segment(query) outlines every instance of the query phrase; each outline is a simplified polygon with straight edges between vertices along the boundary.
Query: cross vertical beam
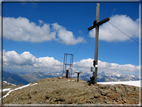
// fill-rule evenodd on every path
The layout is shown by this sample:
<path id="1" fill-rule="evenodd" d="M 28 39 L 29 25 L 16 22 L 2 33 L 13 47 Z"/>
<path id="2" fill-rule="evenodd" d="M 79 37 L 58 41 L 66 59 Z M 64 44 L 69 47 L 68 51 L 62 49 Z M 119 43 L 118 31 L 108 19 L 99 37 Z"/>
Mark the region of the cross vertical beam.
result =
<path id="1" fill-rule="evenodd" d="M 88 30 L 89 31 L 96 27 L 96 33 L 95 48 L 95 53 L 94 58 L 93 65 L 95 69 L 94 70 L 91 66 L 91 70 L 93 73 L 93 77 L 90 77 L 91 80 L 89 81 L 90 83 L 88 84 L 96 84 L 97 83 L 97 79 L 98 65 L 98 48 L 99 44 L 98 46 L 99 40 L 99 25 L 100 25 L 110 20 L 110 18 L 108 17 L 99 22 L 99 13 L 100 9 L 99 11 L 100 7 L 100 4 L 98 3 L 95 5 L 97 6 L 96 9 L 96 19 L 93 24 L 93 26 L 89 27 Z"/>
<path id="2" fill-rule="evenodd" d="M 95 71 L 96 72 L 93 72 L 94 79 L 93 83 L 96 84 L 97 83 L 97 79 L 98 65 L 98 44 L 99 40 L 98 42 L 99 38 L 99 25 L 96 25 L 96 34 L 95 47 L 95 54 L 94 59 L 96 62 L 96 66 L 94 63 Z M 96 10 L 96 23 L 100 22 L 99 21 L 99 13 L 100 5 L 98 2 L 97 4 L 96 7 L 97 5 Z"/>

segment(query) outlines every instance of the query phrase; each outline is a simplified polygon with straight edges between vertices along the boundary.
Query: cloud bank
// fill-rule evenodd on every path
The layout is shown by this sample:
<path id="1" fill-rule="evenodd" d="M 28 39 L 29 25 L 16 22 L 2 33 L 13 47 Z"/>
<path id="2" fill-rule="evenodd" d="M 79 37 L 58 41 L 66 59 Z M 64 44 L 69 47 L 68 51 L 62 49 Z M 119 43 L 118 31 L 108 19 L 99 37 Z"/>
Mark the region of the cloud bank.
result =
<path id="1" fill-rule="evenodd" d="M 4 38 L 16 41 L 36 42 L 41 42 L 54 40 L 62 43 L 68 45 L 74 45 L 78 43 L 82 42 L 83 38 L 81 37 L 75 38 L 75 35 L 74 37 L 73 32 L 69 31 L 64 27 L 58 24 L 59 23 L 47 24 L 45 23 L 41 20 L 39 20 L 39 24 L 41 25 L 37 25 L 33 22 L 30 22 L 30 20 L 26 18 L 22 17 L 15 18 L 11 17 L 4 17 L 3 20 L 3 36 Z"/>
<path id="2" fill-rule="evenodd" d="M 114 27 L 115 26 L 127 34 L 128 35 L 133 38 L 136 38 L 134 37 L 138 38 L 139 36 L 139 19 L 135 20 L 135 21 L 133 20 L 129 17 L 125 15 L 114 15 L 116 16 L 112 16 L 110 19 L 110 21 L 103 24 L 99 27 L 99 39 L 105 41 L 109 42 L 118 41 L 125 41 L 131 39 L 125 35 L 117 29 Z M 93 31 L 90 31 L 89 35 L 91 38 L 95 38 L 95 29 L 91 30 Z M 113 27 L 110 23 L 111 23 L 114 25 Z"/>
<path id="3" fill-rule="evenodd" d="M 36 23 L 32 22 L 28 19 L 23 17 L 14 18 L 12 17 L 4 17 L 3 20 L 3 36 L 4 38 L 16 41 L 36 42 L 52 41 L 57 41 L 63 44 L 70 45 L 74 45 L 83 41 L 83 37 L 76 37 L 74 36 L 72 31 L 68 31 L 65 27 L 60 25 L 57 23 L 48 24 L 43 22 L 42 20 L 39 20 L 39 25 L 36 25 Z M 138 38 L 139 36 L 139 19 L 135 20 L 135 21 L 133 20 L 129 17 L 125 15 L 114 15 L 116 16 L 112 16 L 109 22 L 107 22 L 100 26 L 99 33 L 99 39 L 102 40 L 109 42 L 118 41 L 125 41 L 131 39 L 125 35 L 113 26 L 109 23 L 111 23 L 123 31 L 131 37 L 134 38 Z M 95 29 L 94 29 L 89 32 L 89 35 L 91 38 L 95 38 Z"/>
<path id="4" fill-rule="evenodd" d="M 16 71 L 19 70 L 32 72 L 37 71 L 44 71 L 42 72 L 48 71 L 52 72 L 61 71 L 62 69 L 62 62 L 60 62 L 57 60 L 56 60 L 52 57 L 43 57 L 37 58 L 31 54 L 31 53 L 27 51 L 20 54 L 16 53 L 18 52 L 12 51 L 7 51 L 6 53 L 4 49 L 3 54 L 3 62 L 4 68 L 6 68 L 10 69 L 14 71 L 15 69 Z"/>
<path id="5" fill-rule="evenodd" d="M 104 71 L 107 72 L 113 72 L 122 71 L 126 73 L 139 72 L 139 66 L 137 66 L 130 64 L 121 65 L 116 63 L 103 62 L 103 61 L 98 60 L 99 73 L 100 72 Z M 88 71 L 91 72 L 90 69 L 90 67 L 93 67 L 93 61 L 94 59 L 89 58 L 87 59 L 83 59 L 78 62 L 74 62 L 74 67 L 79 68 L 79 70 L 80 70 L 88 72 Z"/>
<path id="6" fill-rule="evenodd" d="M 52 57 L 47 57 L 49 56 L 43 57 L 41 57 L 37 58 L 30 53 L 31 52 L 26 51 L 20 54 L 14 51 L 7 51 L 7 53 L 4 49 L 3 54 L 3 66 L 5 71 L 5 69 L 7 70 L 29 72 L 33 72 L 37 71 L 58 73 L 63 70 L 63 63 L 57 60 Z M 115 63 L 104 62 L 99 60 L 98 63 L 99 71 L 97 72 L 103 72 L 101 71 L 108 72 L 115 72 L 122 71 L 126 73 L 132 73 L 139 72 L 139 66 L 137 66 L 130 64 L 126 64 L 122 65 Z M 87 59 L 83 59 L 77 62 L 74 62 L 73 65 L 73 72 L 80 71 L 81 71 L 87 74 L 91 74 L 90 67 L 94 66 L 93 65 L 93 59 L 89 58 Z"/>

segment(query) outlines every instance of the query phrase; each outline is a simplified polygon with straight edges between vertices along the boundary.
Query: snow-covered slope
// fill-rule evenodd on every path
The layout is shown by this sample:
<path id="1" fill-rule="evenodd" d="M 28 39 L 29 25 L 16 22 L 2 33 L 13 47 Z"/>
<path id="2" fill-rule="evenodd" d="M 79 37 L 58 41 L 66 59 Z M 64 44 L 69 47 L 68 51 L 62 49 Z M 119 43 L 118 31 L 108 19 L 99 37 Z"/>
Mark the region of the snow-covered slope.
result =
<path id="1" fill-rule="evenodd" d="M 98 82 L 98 84 L 113 84 L 111 85 L 116 84 L 123 84 L 130 85 L 134 86 L 141 87 L 141 81 L 140 80 L 138 81 L 125 81 L 113 82 Z"/>
<path id="2" fill-rule="evenodd" d="M 3 81 L 3 85 L 10 85 L 17 86 L 14 84 L 10 83 L 6 81 Z"/>

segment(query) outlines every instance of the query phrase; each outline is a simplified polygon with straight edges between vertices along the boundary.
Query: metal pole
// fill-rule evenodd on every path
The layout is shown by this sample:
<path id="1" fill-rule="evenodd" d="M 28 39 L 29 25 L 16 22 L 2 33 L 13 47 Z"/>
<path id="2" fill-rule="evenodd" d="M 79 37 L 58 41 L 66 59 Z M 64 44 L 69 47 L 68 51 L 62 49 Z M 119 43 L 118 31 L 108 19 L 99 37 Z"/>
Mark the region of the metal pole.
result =
<path id="1" fill-rule="evenodd" d="M 71 67 L 71 63 L 72 59 L 71 61 L 72 57 L 72 53 L 70 56 L 70 79 L 72 74 L 71 71 L 72 73 Z"/>
<path id="2" fill-rule="evenodd" d="M 72 56 L 72 62 L 71 73 L 71 78 L 72 78 L 73 66 L 73 53 Z"/>
<path id="3" fill-rule="evenodd" d="M 63 66 L 63 70 L 62 77 L 63 77 L 65 69 L 65 53 L 64 55 L 64 59 Z"/>
<path id="4" fill-rule="evenodd" d="M 95 47 L 95 54 L 94 58 L 96 62 L 95 67 L 94 65 L 95 69 L 95 72 L 93 72 L 94 80 L 94 84 L 98 83 L 97 82 L 97 78 L 98 66 L 98 47 L 99 33 L 99 25 L 97 25 L 96 28 L 96 34 Z M 99 11 L 100 5 L 101 4 L 97 3 L 97 7 L 95 8 L 97 8 L 96 13 L 96 23 L 100 22 L 99 21 Z"/>
<path id="5" fill-rule="evenodd" d="M 77 82 L 79 82 L 79 73 L 77 73 Z"/>

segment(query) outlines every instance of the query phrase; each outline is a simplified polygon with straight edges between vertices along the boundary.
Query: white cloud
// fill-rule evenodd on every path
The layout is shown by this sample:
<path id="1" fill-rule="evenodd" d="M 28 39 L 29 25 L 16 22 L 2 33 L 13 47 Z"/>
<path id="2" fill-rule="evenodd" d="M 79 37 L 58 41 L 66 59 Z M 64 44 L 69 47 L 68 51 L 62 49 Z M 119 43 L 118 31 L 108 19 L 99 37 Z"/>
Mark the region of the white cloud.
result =
<path id="1" fill-rule="evenodd" d="M 87 67 L 92 67 L 93 63 L 93 59 L 89 58 L 87 59 L 83 59 L 78 62 L 74 62 L 73 65 L 74 63 L 74 67 L 80 67 L 78 68 Z"/>
<path id="2" fill-rule="evenodd" d="M 20 71 L 31 72 L 35 71 L 50 72 L 58 73 L 63 70 L 63 63 L 57 60 L 52 57 L 43 57 L 37 58 L 34 56 L 29 52 L 24 52 L 21 54 L 16 53 L 18 52 L 12 51 L 6 51 L 8 52 L 3 51 L 3 63 L 4 69 L 7 69 L 15 71 Z M 126 64 L 122 65 L 115 63 L 104 62 L 99 60 L 98 63 L 98 67 L 99 67 L 98 71 L 99 73 L 103 71 L 107 73 L 107 72 L 110 73 L 110 72 L 114 73 L 120 71 L 127 73 L 134 73 L 139 72 L 140 67 L 130 64 Z M 81 71 L 86 74 L 92 74 L 91 70 L 90 72 L 90 67 L 93 67 L 93 59 L 89 58 L 87 59 L 83 59 L 77 62 L 74 62 L 73 65 L 73 74 L 76 71 Z"/>
<path id="3" fill-rule="evenodd" d="M 137 66 L 130 64 L 121 65 L 114 63 L 105 62 L 98 60 L 98 69 L 99 67 L 98 72 L 106 71 L 104 72 L 113 72 L 122 71 L 126 73 L 126 72 L 129 73 L 135 72 L 139 72 L 139 66 Z M 91 72 L 90 69 L 92 66 L 93 68 L 93 61 L 94 59 L 89 58 L 87 59 L 83 59 L 78 62 L 74 62 L 74 65 L 72 65 L 76 68 L 80 68 L 78 69 L 85 72 L 89 72 L 87 73 Z"/>
<path id="4" fill-rule="evenodd" d="M 41 20 L 39 20 L 39 23 L 40 25 L 43 24 L 45 23 Z"/>
<path id="5" fill-rule="evenodd" d="M 61 66 L 63 64 L 57 60 L 56 60 L 52 57 L 39 57 L 41 58 L 37 58 L 35 63 L 37 63 L 33 65 L 37 67 L 44 66 L 50 67 L 53 66 Z"/>
<path id="6" fill-rule="evenodd" d="M 16 53 L 18 52 L 12 51 L 6 51 L 8 52 L 3 51 L 3 61 L 4 67 L 10 68 L 14 70 L 14 69 L 17 70 L 15 69 L 21 70 L 19 69 L 23 70 L 24 69 L 30 71 L 30 70 L 32 71 L 41 70 L 48 71 L 46 70 L 53 71 L 61 71 L 62 69 L 62 63 L 57 60 L 56 60 L 52 57 L 43 57 L 37 58 L 34 56 L 29 52 L 24 52 L 21 54 Z"/>
<path id="7" fill-rule="evenodd" d="M 129 17 L 125 15 L 114 15 L 116 16 L 112 16 L 109 22 L 110 22 L 110 23 L 106 22 L 107 23 L 105 23 L 99 27 L 99 39 L 102 40 L 110 42 L 115 41 L 125 41 L 131 39 L 125 35 L 117 29 L 114 27 L 115 26 L 121 30 L 131 37 L 133 38 L 137 37 L 138 39 L 139 35 L 139 19 L 138 19 L 135 21 L 133 20 Z M 95 36 L 95 29 L 94 29 L 89 33 L 90 35 L 90 37 L 94 38 Z M 111 25 L 111 23 L 110 25 L 111 22 L 114 26 Z"/>
<path id="8" fill-rule="evenodd" d="M 57 33 L 53 32 L 50 32 L 50 25 L 46 24 L 45 24 L 41 27 L 36 25 L 34 22 L 30 22 L 27 18 L 20 17 L 16 18 L 6 17 L 7 18 L 3 18 L 3 37 L 8 38 L 6 39 L 11 39 L 15 41 L 21 41 L 36 42 L 48 41 L 54 39 L 55 39 L 55 34 Z"/>
<path id="9" fill-rule="evenodd" d="M 82 42 L 83 38 L 81 37 L 75 38 L 75 37 L 71 31 L 66 30 L 66 28 L 62 26 L 57 23 L 49 24 L 44 23 L 42 20 L 39 20 L 39 22 L 40 26 L 36 25 L 34 22 L 30 22 L 27 18 L 20 17 L 16 18 L 8 17 L 4 17 L 3 20 L 3 37 L 7 39 L 10 39 L 16 41 L 20 41 L 35 42 L 39 42 L 55 40 L 64 44 L 69 45 L 74 45 L 78 43 Z"/>
<path id="10" fill-rule="evenodd" d="M 36 60 L 35 56 L 34 56 L 28 52 L 24 52 L 21 54 L 20 55 L 14 51 L 6 51 L 8 52 L 3 51 L 3 62 L 8 64 L 23 65 L 32 65 L 35 61 Z"/>
<path id="11" fill-rule="evenodd" d="M 53 25 L 53 29 L 57 31 L 58 35 L 59 38 L 57 40 L 62 43 L 69 45 L 69 44 L 74 45 L 78 43 L 83 41 L 83 38 L 81 37 L 79 37 L 76 39 L 71 31 L 67 31 L 66 28 L 56 23 L 51 24 Z"/>

